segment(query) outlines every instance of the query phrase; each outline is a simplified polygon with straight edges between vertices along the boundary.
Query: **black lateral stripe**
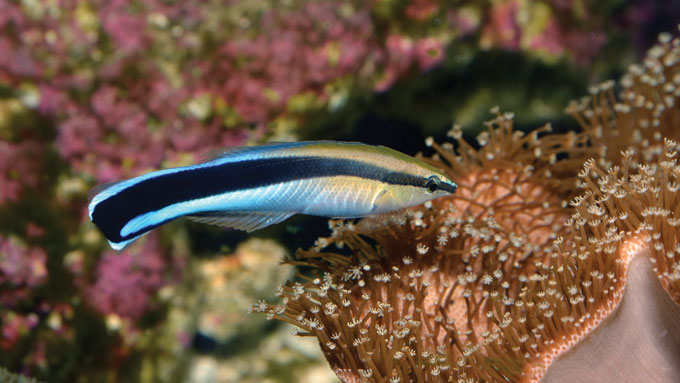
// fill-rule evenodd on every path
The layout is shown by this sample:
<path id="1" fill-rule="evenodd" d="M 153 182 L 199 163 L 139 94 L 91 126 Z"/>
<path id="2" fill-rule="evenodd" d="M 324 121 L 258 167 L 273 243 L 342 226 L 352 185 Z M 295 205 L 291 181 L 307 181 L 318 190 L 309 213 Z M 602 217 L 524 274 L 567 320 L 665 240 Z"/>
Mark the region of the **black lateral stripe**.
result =
<path id="1" fill-rule="evenodd" d="M 160 223 L 124 237 L 119 236 L 121 229 L 131 220 L 140 215 L 158 210 L 170 205 L 220 194 L 266 186 L 295 180 L 333 176 L 354 176 L 376 180 L 391 184 L 401 185 L 424 186 L 426 181 L 421 177 L 391 170 L 356 160 L 306 156 L 304 157 L 287 157 L 260 159 L 226 163 L 214 166 L 194 167 L 183 171 L 161 175 L 137 183 L 98 203 L 92 214 L 92 219 L 110 241 L 119 242 L 133 238 L 164 223 Z"/>

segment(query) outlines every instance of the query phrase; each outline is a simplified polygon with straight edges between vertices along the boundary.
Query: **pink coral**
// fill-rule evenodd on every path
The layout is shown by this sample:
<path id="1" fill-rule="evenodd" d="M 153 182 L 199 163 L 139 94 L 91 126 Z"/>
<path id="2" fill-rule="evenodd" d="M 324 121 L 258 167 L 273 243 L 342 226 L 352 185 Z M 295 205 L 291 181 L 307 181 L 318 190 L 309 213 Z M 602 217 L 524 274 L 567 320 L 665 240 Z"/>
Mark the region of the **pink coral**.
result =
<path id="1" fill-rule="evenodd" d="M 138 246 L 119 254 L 110 250 L 103 254 L 96 267 L 94 283 L 86 288 L 85 297 L 92 307 L 102 314 L 115 314 L 133 319 L 138 319 L 150 308 L 153 295 L 168 282 L 165 277 L 167 264 L 163 257 L 157 237 L 149 235 L 142 246 Z"/>
<path id="2" fill-rule="evenodd" d="M 426 20 L 434 15 L 438 11 L 439 7 L 438 3 L 433 0 L 414 0 L 406 7 L 405 14 L 408 18 L 418 21 L 422 21 Z"/>
<path id="3" fill-rule="evenodd" d="M 103 27 L 106 32 L 112 39 L 121 53 L 126 54 L 137 52 L 146 47 L 146 20 L 134 14 L 134 10 L 130 9 L 128 0 L 115 0 L 109 2 L 102 7 L 100 15 Z"/>
<path id="4" fill-rule="evenodd" d="M 561 54 L 564 50 L 562 39 L 562 32 L 557 22 L 554 18 L 550 18 L 541 34 L 533 37 L 530 43 L 531 48 L 540 51 L 544 51 L 552 55 L 556 55 Z"/>
<path id="5" fill-rule="evenodd" d="M 323 85 L 341 77 L 358 71 L 368 58 L 372 49 L 377 48 L 372 38 L 372 27 L 367 9 L 360 9 L 348 14 L 338 13 L 336 2 L 310 3 L 303 4 L 300 10 L 276 11 L 267 11 L 259 21 L 259 28 L 263 33 L 254 37 L 238 33 L 223 44 L 217 52 L 217 57 L 210 57 L 199 64 L 205 74 L 211 74 L 202 79 L 202 87 L 214 94 L 222 95 L 227 104 L 231 105 L 246 122 L 264 121 L 283 112 L 287 102 L 293 96 L 310 90 L 320 95 Z"/>
<path id="6" fill-rule="evenodd" d="M 6 306 L 11 306 L 24 299 L 28 296 L 33 289 L 43 284 L 47 278 L 47 273 L 46 264 L 47 256 L 43 249 L 35 247 L 29 247 L 19 240 L 13 237 L 6 238 L 0 235 L 0 304 Z"/>
<path id="7" fill-rule="evenodd" d="M 26 140 L 19 143 L 14 143 L 6 141 L 0 139 L 0 206 L 4 203 L 17 201 L 21 197 L 22 191 L 26 188 L 33 188 L 37 187 L 40 177 L 39 161 L 42 159 L 43 149 L 38 142 L 31 140 Z"/>
<path id="8" fill-rule="evenodd" d="M 397 6 L 386 15 L 403 14 L 411 25 L 400 25 L 402 21 L 381 18 L 374 2 L 347 3 L 337 0 L 321 2 L 303 1 L 282 8 L 265 1 L 249 3 L 189 2 L 169 3 L 152 0 L 127 0 L 80 2 L 58 0 L 55 5 L 2 3 L 0 22 L 0 81 L 12 86 L 30 83 L 40 92 L 38 111 L 56 121 L 59 152 L 76 173 L 92 175 L 100 182 L 136 175 L 180 155 L 213 149 L 223 143 L 242 144 L 248 138 L 260 136 L 261 130 L 254 131 L 246 126 L 261 126 L 280 117 L 304 118 L 298 113 L 329 103 L 334 83 L 359 84 L 365 89 L 384 90 L 413 70 L 429 70 L 444 59 L 444 46 L 454 39 L 482 30 L 481 44 L 506 49 L 537 49 L 553 54 L 570 53 L 586 61 L 598 51 L 604 40 L 581 28 L 571 17 L 557 18 L 525 47 L 520 46 L 526 27 L 518 22 L 518 13 L 524 5 L 513 0 L 494 3 L 489 10 L 471 2 L 455 9 L 440 1 L 420 0 Z M 575 5 L 562 1 L 545 5 L 566 14 Z M 295 106 L 299 95 L 310 105 Z M 555 39 L 557 31 L 567 35 L 564 42 Z M 47 10 L 51 6 L 59 7 L 59 13 Z"/>
<path id="9" fill-rule="evenodd" d="M 441 41 L 434 38 L 428 38 L 430 37 L 416 41 L 414 49 L 416 59 L 421 70 L 428 70 L 441 63 L 444 57 L 444 47 Z"/>
<path id="10" fill-rule="evenodd" d="M 0 312 L 0 349 L 7 351 L 11 349 L 20 339 L 24 335 L 36 326 L 39 320 L 36 314 L 30 314 L 26 316 L 18 314 L 12 311 Z"/>
<path id="11" fill-rule="evenodd" d="M 511 50 L 515 50 L 519 48 L 521 33 L 520 26 L 517 21 L 517 14 L 519 10 L 519 5 L 515 0 L 496 3 L 491 7 L 489 21 L 483 29 L 483 39 L 487 40 L 489 44 L 505 49 Z"/>
<path id="12" fill-rule="evenodd" d="M 396 34 L 391 34 L 386 38 L 385 45 L 385 56 L 386 68 L 383 77 L 375 85 L 376 91 L 383 91 L 388 89 L 399 77 L 408 72 L 412 62 L 414 55 L 413 41 L 409 37 Z"/>
<path id="13" fill-rule="evenodd" d="M 226 141 L 234 142 L 234 136 L 242 139 L 243 135 L 221 129 L 202 128 L 194 118 L 183 114 L 182 105 L 194 95 L 189 83 L 195 74 L 186 73 L 187 77 L 175 78 L 160 69 L 167 64 L 166 56 L 159 53 L 166 35 L 153 28 L 149 21 L 154 15 L 170 22 L 193 28 L 199 27 L 196 4 L 168 5 L 151 0 L 132 3 L 126 0 L 111 2 L 94 1 L 86 6 L 68 1 L 59 1 L 60 12 L 46 12 L 43 18 L 35 19 L 28 8 L 48 6 L 43 4 L 24 7 L 18 4 L 3 4 L 4 17 L 0 21 L 0 48 L 7 55 L 0 54 L 0 79 L 12 85 L 28 82 L 36 85 L 40 95 L 38 111 L 57 120 L 59 152 L 75 171 L 93 174 L 100 182 L 140 173 L 144 170 L 158 167 L 166 154 L 171 157 L 176 151 L 192 151 L 206 149 L 200 146 L 174 145 L 175 141 L 164 139 L 164 131 L 182 129 L 200 132 L 206 139 L 193 142 L 197 145 L 212 145 Z M 181 66 L 184 55 L 175 55 L 173 65 Z M 180 35 L 177 46 L 187 47 L 187 42 Z"/>

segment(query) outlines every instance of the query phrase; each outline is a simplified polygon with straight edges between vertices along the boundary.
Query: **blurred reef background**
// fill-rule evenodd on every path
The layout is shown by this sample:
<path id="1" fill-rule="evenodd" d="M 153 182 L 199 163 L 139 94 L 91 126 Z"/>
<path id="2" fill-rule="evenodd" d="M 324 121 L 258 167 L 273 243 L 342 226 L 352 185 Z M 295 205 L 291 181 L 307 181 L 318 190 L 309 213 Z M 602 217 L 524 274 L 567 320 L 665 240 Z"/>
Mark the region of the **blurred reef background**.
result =
<path id="1" fill-rule="evenodd" d="M 121 254 L 112 251 L 86 215 L 87 192 L 91 187 L 161 168 L 195 163 L 217 148 L 266 142 L 314 139 L 358 140 L 391 147 L 410 154 L 425 150 L 424 137 L 443 138 L 454 122 L 463 126 L 465 136 L 474 136 L 494 105 L 515 113 L 515 128 L 533 129 L 549 121 L 557 131 L 578 130 L 576 122 L 563 111 L 570 101 L 588 93 L 588 85 L 619 76 L 652 45 L 660 31 L 676 31 L 680 10 L 678 1 L 495 0 L 491 1 L 383 0 L 361 1 L 310 0 L 184 1 L 160 0 L 0 0 L 0 365 L 8 371 L 48 382 L 337 382 L 314 339 L 292 336 L 292 327 L 246 312 L 258 300 L 273 301 L 276 288 L 294 274 L 294 266 L 279 264 L 282 259 L 330 232 L 324 219 L 301 217 L 251 235 L 179 220 L 150 234 Z"/>

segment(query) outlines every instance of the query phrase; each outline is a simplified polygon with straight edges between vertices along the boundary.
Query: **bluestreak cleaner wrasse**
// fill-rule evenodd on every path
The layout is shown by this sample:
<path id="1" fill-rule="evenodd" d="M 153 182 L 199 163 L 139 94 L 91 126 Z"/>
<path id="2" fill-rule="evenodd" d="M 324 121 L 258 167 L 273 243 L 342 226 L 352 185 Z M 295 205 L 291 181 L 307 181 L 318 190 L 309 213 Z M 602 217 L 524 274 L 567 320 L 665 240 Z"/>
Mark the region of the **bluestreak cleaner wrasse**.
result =
<path id="1" fill-rule="evenodd" d="M 308 142 L 281 143 L 250 147 L 230 148 L 207 162 L 195 165 L 157 171 L 134 178 L 92 189 L 88 215 L 104 234 L 114 249 L 120 250 L 151 230 L 184 215 L 201 222 L 231 227 L 249 232 L 283 221 L 296 213 L 339 218 L 354 218 L 390 212 L 417 205 L 454 192 L 457 186 L 440 170 L 412 157 L 386 147 L 352 142 L 314 141 Z"/>

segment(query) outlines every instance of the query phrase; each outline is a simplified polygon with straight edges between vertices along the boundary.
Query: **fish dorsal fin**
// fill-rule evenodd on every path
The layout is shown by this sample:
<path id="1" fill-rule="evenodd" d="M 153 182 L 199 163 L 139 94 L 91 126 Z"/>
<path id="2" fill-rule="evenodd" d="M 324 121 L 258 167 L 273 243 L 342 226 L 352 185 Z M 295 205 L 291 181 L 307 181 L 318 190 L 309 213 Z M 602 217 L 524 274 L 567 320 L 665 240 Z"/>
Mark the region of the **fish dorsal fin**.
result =
<path id="1" fill-rule="evenodd" d="M 200 163 L 208 162 L 219 159 L 228 157 L 248 154 L 252 153 L 253 154 L 269 151 L 273 149 L 298 146 L 302 146 L 310 142 L 300 141 L 302 142 L 269 142 L 255 146 L 237 146 L 210 150 L 200 157 Z"/>
<path id="2" fill-rule="evenodd" d="M 278 149 L 292 148 L 314 144 L 334 144 L 341 143 L 347 145 L 366 145 L 359 142 L 351 141 L 344 141 L 321 140 L 317 141 L 280 142 L 274 141 L 255 146 L 237 146 L 212 150 L 200 157 L 200 163 L 203 163 L 234 156 L 253 155 L 261 154 Z M 374 146 L 383 147 L 380 145 L 376 145 Z"/>
<path id="3" fill-rule="evenodd" d="M 93 200 L 95 196 L 99 194 L 105 190 L 119 183 L 121 181 L 117 181 L 115 182 L 111 182 L 107 183 L 99 184 L 91 188 L 89 192 L 87 197 L 89 203 Z"/>
<path id="4" fill-rule="evenodd" d="M 215 211 L 196 214 L 188 216 L 192 220 L 203 223 L 229 227 L 250 232 L 281 222 L 293 215 L 295 213 L 281 212 L 262 212 L 258 211 L 246 212 L 223 212 Z"/>

